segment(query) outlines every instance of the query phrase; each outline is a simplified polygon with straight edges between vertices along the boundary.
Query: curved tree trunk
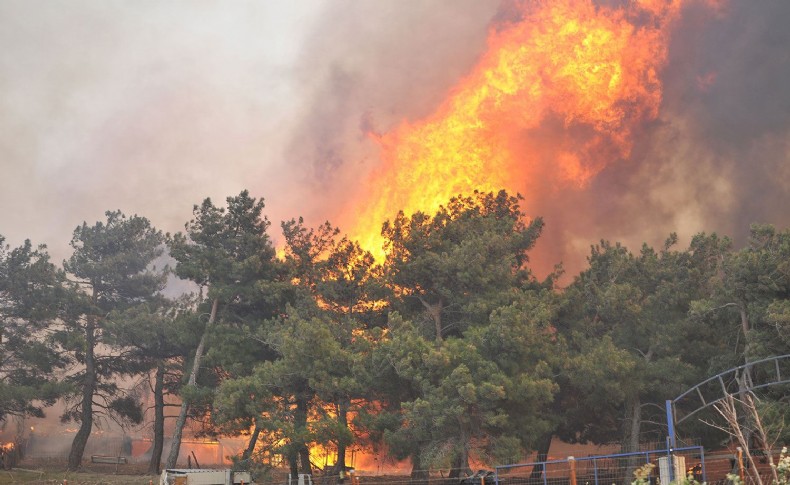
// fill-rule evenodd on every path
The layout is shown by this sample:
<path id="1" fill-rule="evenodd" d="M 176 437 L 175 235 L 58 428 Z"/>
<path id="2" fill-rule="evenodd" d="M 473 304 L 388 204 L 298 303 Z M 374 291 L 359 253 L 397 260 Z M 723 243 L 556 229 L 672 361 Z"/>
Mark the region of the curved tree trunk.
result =
<path id="1" fill-rule="evenodd" d="M 248 444 L 242 455 L 242 460 L 247 460 L 251 457 L 256 445 L 260 435 L 261 428 L 256 424 L 248 442 Z"/>
<path id="2" fill-rule="evenodd" d="M 184 426 L 185 426 L 189 403 L 184 398 L 181 405 L 179 414 L 176 423 L 170 451 L 166 463 L 166 468 L 174 468 L 178 459 Z M 207 335 L 214 323 L 218 307 L 219 301 L 216 297 L 213 301 L 210 317 L 202 335 L 198 346 L 195 352 L 195 356 L 188 381 L 187 386 L 195 386 L 205 346 L 205 342 Z"/>
<path id="3" fill-rule="evenodd" d="M 165 367 L 163 362 L 159 362 L 155 376 L 154 396 L 155 400 L 155 415 L 153 427 L 153 441 L 151 458 L 149 463 L 148 474 L 159 474 L 163 449 L 164 435 L 164 381 Z"/>
<path id="4" fill-rule="evenodd" d="M 81 466 L 84 451 L 92 429 L 92 423 L 93 411 L 92 406 L 95 387 L 97 378 L 96 373 L 95 350 L 95 317 L 88 317 L 85 330 L 86 343 L 85 356 L 85 375 L 82 385 L 81 410 L 80 417 L 81 425 L 72 443 L 68 464 L 68 469 L 72 471 L 78 470 Z"/>
<path id="5" fill-rule="evenodd" d="M 539 437 L 537 444 L 537 452 L 535 461 L 540 463 L 533 466 L 529 479 L 537 479 L 541 478 L 544 470 L 544 465 L 541 463 L 546 461 L 548 456 L 553 435 L 552 433 L 547 433 Z"/>

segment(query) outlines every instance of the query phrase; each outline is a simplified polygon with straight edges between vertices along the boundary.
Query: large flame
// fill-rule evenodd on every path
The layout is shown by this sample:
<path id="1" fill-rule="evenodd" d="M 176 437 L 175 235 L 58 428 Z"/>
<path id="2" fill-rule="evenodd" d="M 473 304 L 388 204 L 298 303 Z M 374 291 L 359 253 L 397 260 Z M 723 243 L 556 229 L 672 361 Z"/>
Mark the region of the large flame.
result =
<path id="1" fill-rule="evenodd" d="M 524 194 L 526 211 L 539 190 L 583 186 L 611 161 L 629 157 L 634 133 L 643 122 L 656 118 L 663 93 L 659 73 L 666 62 L 669 30 L 681 7 L 680 1 L 654 0 L 630 1 L 622 8 L 596 6 L 589 0 L 547 0 L 521 3 L 513 16 L 518 18 L 491 28 L 487 50 L 471 73 L 459 83 L 433 115 L 419 122 L 404 121 L 395 131 L 375 136 L 381 146 L 381 164 L 372 176 L 363 195 L 342 218 L 351 235 L 380 260 L 382 256 L 380 224 L 402 210 L 408 214 L 419 210 L 431 213 L 455 195 L 475 190 L 496 191 L 504 188 Z"/>

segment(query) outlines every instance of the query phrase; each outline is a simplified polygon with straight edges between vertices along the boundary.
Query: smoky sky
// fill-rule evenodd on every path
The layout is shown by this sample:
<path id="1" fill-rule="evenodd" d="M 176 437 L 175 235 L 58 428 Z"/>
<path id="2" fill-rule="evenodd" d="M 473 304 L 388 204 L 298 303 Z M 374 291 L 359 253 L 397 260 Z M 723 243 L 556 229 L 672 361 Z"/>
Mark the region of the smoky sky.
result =
<path id="1" fill-rule="evenodd" d="M 290 217 L 290 175 L 279 149 L 303 102 L 296 88 L 294 63 L 306 35 L 315 23 L 322 2 L 303 0 L 291 6 L 274 2 L 233 2 L 25 1 L 0 2 L 0 233 L 16 246 L 25 238 L 48 244 L 56 262 L 66 257 L 72 230 L 84 220 L 91 224 L 102 218 L 104 211 L 116 209 L 145 216 L 164 231 L 177 231 L 190 218 L 192 206 L 207 196 L 219 201 L 246 188 L 267 200 L 267 210 L 274 219 Z"/>
<path id="2" fill-rule="evenodd" d="M 301 0 L 297 2 L 240 2 L 12 1 L 0 2 L 0 232 L 14 246 L 26 238 L 48 245 L 56 262 L 68 256 L 70 233 L 79 223 L 99 221 L 107 209 L 146 216 L 160 229 L 177 232 L 190 217 L 192 206 L 208 196 L 219 202 L 245 188 L 265 200 L 275 236 L 279 220 L 305 215 L 311 223 L 331 219 L 359 175 L 377 154 L 365 133 L 389 129 L 403 118 L 425 116 L 483 49 L 486 29 L 498 3 L 469 1 L 382 2 Z"/>
<path id="3" fill-rule="evenodd" d="M 266 212 L 276 227 L 279 220 L 304 215 L 311 224 L 334 219 L 369 181 L 367 174 L 380 162 L 374 135 L 429 116 L 485 51 L 487 30 L 514 19 L 513 2 L 432 0 L 418 2 L 349 0 L 326 2 L 288 2 L 37 2 L 5 1 L 0 6 L 0 233 L 16 244 L 26 237 L 49 245 L 57 260 L 66 257 L 71 230 L 84 220 L 97 221 L 110 208 L 147 216 L 163 230 L 178 231 L 189 218 L 192 205 L 208 196 L 220 200 L 245 188 L 268 202 Z M 757 2 L 723 2 L 718 9 L 690 1 L 672 33 L 667 64 L 662 71 L 663 101 L 657 118 L 636 129 L 634 148 L 628 159 L 614 160 L 584 187 L 560 189 L 534 182 L 528 186 L 541 195 L 527 213 L 545 218 L 546 229 L 531 260 L 543 273 L 562 260 L 570 272 L 581 268 L 590 246 L 601 239 L 621 241 L 636 250 L 643 241 L 657 246 L 673 231 L 685 242 L 697 231 L 719 231 L 742 243 L 752 221 L 790 225 L 790 90 L 790 2 L 776 0 Z M 525 137 L 555 139 L 562 126 L 549 119 Z"/>

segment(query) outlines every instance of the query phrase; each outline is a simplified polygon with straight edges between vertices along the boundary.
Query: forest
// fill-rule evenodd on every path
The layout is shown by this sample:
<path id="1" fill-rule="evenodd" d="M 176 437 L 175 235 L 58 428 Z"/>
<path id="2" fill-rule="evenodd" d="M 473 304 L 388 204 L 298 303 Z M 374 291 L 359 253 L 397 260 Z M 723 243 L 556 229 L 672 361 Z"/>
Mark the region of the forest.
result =
<path id="1" fill-rule="evenodd" d="M 433 214 L 400 214 L 381 225 L 385 259 L 378 261 L 329 222 L 309 228 L 301 217 L 282 222 L 275 239 L 262 201 L 245 190 L 218 205 L 208 198 L 195 206 L 181 233 L 163 234 L 146 217 L 108 210 L 106 220 L 78 225 L 73 233 L 71 256 L 60 264 L 51 261 L 45 246 L 0 244 L 0 419 L 44 416 L 56 402 L 66 403 L 61 419 L 78 427 L 70 450 L 69 469 L 79 468 L 98 415 L 149 427 L 154 438 L 149 473 L 174 466 L 187 422 L 207 436 L 244 436 L 250 444 L 238 459 L 255 462 L 273 454 L 283 456 L 293 474 L 311 472 L 309 450 L 317 445 L 334 452 L 341 469 L 351 449 L 384 449 L 395 459 L 409 459 L 415 475 L 430 467 L 445 467 L 458 476 L 475 463 L 514 463 L 527 452 L 544 453 L 553 436 L 572 443 L 620 443 L 623 452 L 667 438 L 664 402 L 712 375 L 766 357 L 790 354 L 790 230 L 753 224 L 747 244 L 738 249 L 727 235 L 698 233 L 682 248 L 677 235 L 669 233 L 663 246 L 631 248 L 607 239 L 591 244 L 586 266 L 577 274 L 567 275 L 559 264 L 549 276 L 538 278 L 530 269 L 529 253 L 540 236 L 545 221 L 522 213 L 519 196 L 501 192 L 458 195 Z M 778 429 L 788 420 L 790 390 L 779 386 L 762 394 L 765 423 Z M 726 436 L 696 420 L 681 433 L 719 447 Z M 173 299 L 165 289 L 174 276 L 191 282 L 194 291 Z M 154 401 L 144 403 L 137 392 L 120 384 L 131 379 L 149 382 Z"/>

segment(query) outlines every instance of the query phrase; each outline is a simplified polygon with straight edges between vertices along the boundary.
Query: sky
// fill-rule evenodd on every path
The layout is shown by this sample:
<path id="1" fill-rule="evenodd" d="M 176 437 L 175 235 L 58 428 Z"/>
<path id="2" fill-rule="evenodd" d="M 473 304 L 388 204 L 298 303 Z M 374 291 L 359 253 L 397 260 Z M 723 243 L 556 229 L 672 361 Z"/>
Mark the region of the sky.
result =
<path id="1" fill-rule="evenodd" d="M 67 258 L 72 230 L 84 221 L 93 224 L 109 209 L 146 216 L 162 231 L 177 232 L 191 216 L 192 206 L 209 197 L 218 202 L 245 189 L 265 200 L 274 238 L 279 221 L 303 215 L 311 225 L 337 216 L 378 161 L 378 147 L 365 133 L 389 131 L 404 119 L 415 120 L 428 116 L 485 50 L 487 30 L 508 12 L 508 2 L 478 0 L 365 1 L 361 0 L 233 1 L 4 0 L 0 2 L 0 234 L 14 247 L 28 237 L 35 244 L 46 243 L 55 263 Z M 721 231 L 743 243 L 750 222 L 769 222 L 785 228 L 790 222 L 790 33 L 790 3 L 781 0 L 757 2 L 721 2 L 721 9 L 713 13 L 692 0 L 669 46 L 668 64 L 662 74 L 664 97 L 658 117 L 638 134 L 631 157 L 614 162 L 583 189 L 545 196 L 532 210 L 546 219 L 546 234 L 537 248 L 548 266 L 563 260 L 570 270 L 580 268 L 590 245 L 603 238 L 625 241 L 635 250 L 643 240 L 657 245 L 672 231 L 686 241 L 697 231 Z"/>

